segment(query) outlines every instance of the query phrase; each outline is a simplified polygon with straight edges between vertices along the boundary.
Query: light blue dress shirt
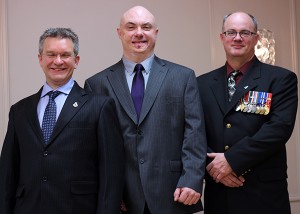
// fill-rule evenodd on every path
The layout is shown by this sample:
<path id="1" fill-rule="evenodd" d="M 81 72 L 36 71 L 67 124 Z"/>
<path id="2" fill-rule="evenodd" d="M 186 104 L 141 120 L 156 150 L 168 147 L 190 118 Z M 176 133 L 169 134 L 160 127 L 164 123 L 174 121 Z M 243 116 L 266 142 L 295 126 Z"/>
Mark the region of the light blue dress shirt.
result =
<path id="1" fill-rule="evenodd" d="M 56 120 L 57 120 L 65 102 L 74 84 L 74 81 L 72 77 L 66 84 L 60 87 L 53 91 L 58 91 L 62 92 L 55 98 L 55 102 L 57 107 Z M 45 110 L 49 100 L 49 95 L 48 97 L 47 93 L 53 90 L 47 83 L 45 83 L 42 90 L 41 97 L 38 104 L 37 108 L 37 112 L 40 125 L 40 127 L 42 127 L 42 123 Z"/>
<path id="2" fill-rule="evenodd" d="M 137 63 L 130 61 L 124 57 L 123 56 L 122 60 L 125 67 L 125 73 L 129 89 L 130 93 L 131 92 L 132 82 L 134 77 L 135 71 L 134 73 L 134 68 Z M 151 69 L 152 63 L 154 58 L 154 54 L 139 64 L 142 64 L 145 70 L 142 72 L 143 74 L 145 86 L 145 91 L 146 89 L 147 84 Z"/>

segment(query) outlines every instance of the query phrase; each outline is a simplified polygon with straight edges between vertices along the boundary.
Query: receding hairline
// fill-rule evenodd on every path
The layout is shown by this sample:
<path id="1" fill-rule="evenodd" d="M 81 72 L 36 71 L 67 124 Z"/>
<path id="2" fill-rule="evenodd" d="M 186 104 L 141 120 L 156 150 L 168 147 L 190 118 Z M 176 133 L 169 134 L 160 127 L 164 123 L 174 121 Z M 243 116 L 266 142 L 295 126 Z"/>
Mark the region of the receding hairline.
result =
<path id="1" fill-rule="evenodd" d="M 150 17 L 151 15 L 151 17 L 153 21 L 153 25 L 157 28 L 157 26 L 156 22 L 155 17 L 149 10 L 142 6 L 135 6 L 131 8 L 124 12 L 120 20 L 119 26 L 123 25 L 121 24 L 126 24 L 124 20 L 126 20 L 126 17 L 130 15 L 132 13 L 139 13 L 143 12 L 142 13 L 146 12 Z"/>
<path id="2" fill-rule="evenodd" d="M 254 26 L 254 31 L 257 32 L 258 28 L 258 26 L 257 21 L 255 17 L 249 13 L 240 11 L 236 11 L 238 12 L 233 12 L 228 14 L 223 17 L 222 30 L 223 32 L 224 30 L 224 25 L 227 19 L 231 16 L 235 14 L 243 14 L 249 16 L 250 20 L 251 19 Z"/>

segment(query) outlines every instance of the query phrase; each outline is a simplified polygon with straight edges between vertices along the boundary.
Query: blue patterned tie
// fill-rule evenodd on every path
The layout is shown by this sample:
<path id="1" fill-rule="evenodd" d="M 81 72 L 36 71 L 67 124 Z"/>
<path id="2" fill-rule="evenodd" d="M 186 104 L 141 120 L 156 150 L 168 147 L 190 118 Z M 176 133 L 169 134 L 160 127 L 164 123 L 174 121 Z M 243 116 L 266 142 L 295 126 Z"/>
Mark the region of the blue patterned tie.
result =
<path id="1" fill-rule="evenodd" d="M 142 72 L 144 69 L 142 65 L 140 64 L 136 64 L 135 69 L 134 67 L 135 74 L 132 85 L 131 94 L 134 105 L 138 118 L 139 118 L 143 101 L 144 93 L 144 78 Z"/>
<path id="2" fill-rule="evenodd" d="M 231 101 L 232 97 L 236 90 L 236 80 L 235 82 L 236 77 L 240 74 L 240 71 L 236 70 L 238 71 L 234 71 L 229 74 L 228 81 L 228 94 L 229 102 Z"/>
<path id="3" fill-rule="evenodd" d="M 50 91 L 49 93 L 48 91 L 49 101 L 45 110 L 43 119 L 42 124 L 42 131 L 44 138 L 45 144 L 48 144 L 49 140 L 54 128 L 56 121 L 56 104 L 54 99 L 62 92 L 58 91 Z"/>

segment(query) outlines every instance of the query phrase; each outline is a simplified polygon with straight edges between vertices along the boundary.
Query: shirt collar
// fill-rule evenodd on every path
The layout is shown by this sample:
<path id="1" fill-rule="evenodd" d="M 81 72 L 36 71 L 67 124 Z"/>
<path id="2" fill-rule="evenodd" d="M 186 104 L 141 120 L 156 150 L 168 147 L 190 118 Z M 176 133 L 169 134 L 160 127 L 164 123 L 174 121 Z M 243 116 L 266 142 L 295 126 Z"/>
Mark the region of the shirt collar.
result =
<path id="1" fill-rule="evenodd" d="M 123 56 L 122 59 L 125 69 L 125 70 L 130 76 L 134 74 L 134 70 L 135 66 L 137 63 L 130 61 Z M 140 63 L 138 64 L 142 64 L 145 70 L 142 72 L 144 72 L 148 75 L 150 72 L 152 64 L 154 58 L 154 54 L 148 58 Z"/>
<path id="2" fill-rule="evenodd" d="M 245 74 L 248 69 L 252 64 L 254 61 L 255 57 L 251 57 L 253 58 L 247 62 L 239 69 L 238 69 L 242 74 L 243 75 Z M 226 62 L 227 76 L 228 77 L 230 73 L 234 71 L 234 70 L 230 65 L 228 62 Z"/>
<path id="3" fill-rule="evenodd" d="M 62 86 L 61 86 L 54 90 L 49 86 L 47 82 L 44 84 L 43 89 L 41 95 L 41 97 L 44 97 L 48 92 L 53 91 L 59 91 L 67 95 L 69 94 L 74 84 L 74 80 L 72 77 L 67 83 Z"/>

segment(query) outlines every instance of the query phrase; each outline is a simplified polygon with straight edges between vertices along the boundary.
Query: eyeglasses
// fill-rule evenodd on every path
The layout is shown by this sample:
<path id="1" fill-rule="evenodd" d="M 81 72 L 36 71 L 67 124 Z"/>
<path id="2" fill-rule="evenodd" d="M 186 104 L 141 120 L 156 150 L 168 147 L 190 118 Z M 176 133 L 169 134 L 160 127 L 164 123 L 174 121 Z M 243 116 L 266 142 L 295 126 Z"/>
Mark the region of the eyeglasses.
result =
<path id="1" fill-rule="evenodd" d="M 252 36 L 252 35 L 256 35 L 256 33 L 246 30 L 243 30 L 239 32 L 235 31 L 227 31 L 223 32 L 224 35 L 229 38 L 235 38 L 237 35 L 238 33 L 241 38 L 248 38 Z"/>
<path id="2" fill-rule="evenodd" d="M 74 56 L 74 55 L 70 53 L 66 53 L 60 54 L 50 52 L 48 53 L 42 54 L 44 55 L 48 58 L 53 60 L 54 59 L 55 59 L 59 56 L 61 60 L 67 60 L 72 57 Z"/>

